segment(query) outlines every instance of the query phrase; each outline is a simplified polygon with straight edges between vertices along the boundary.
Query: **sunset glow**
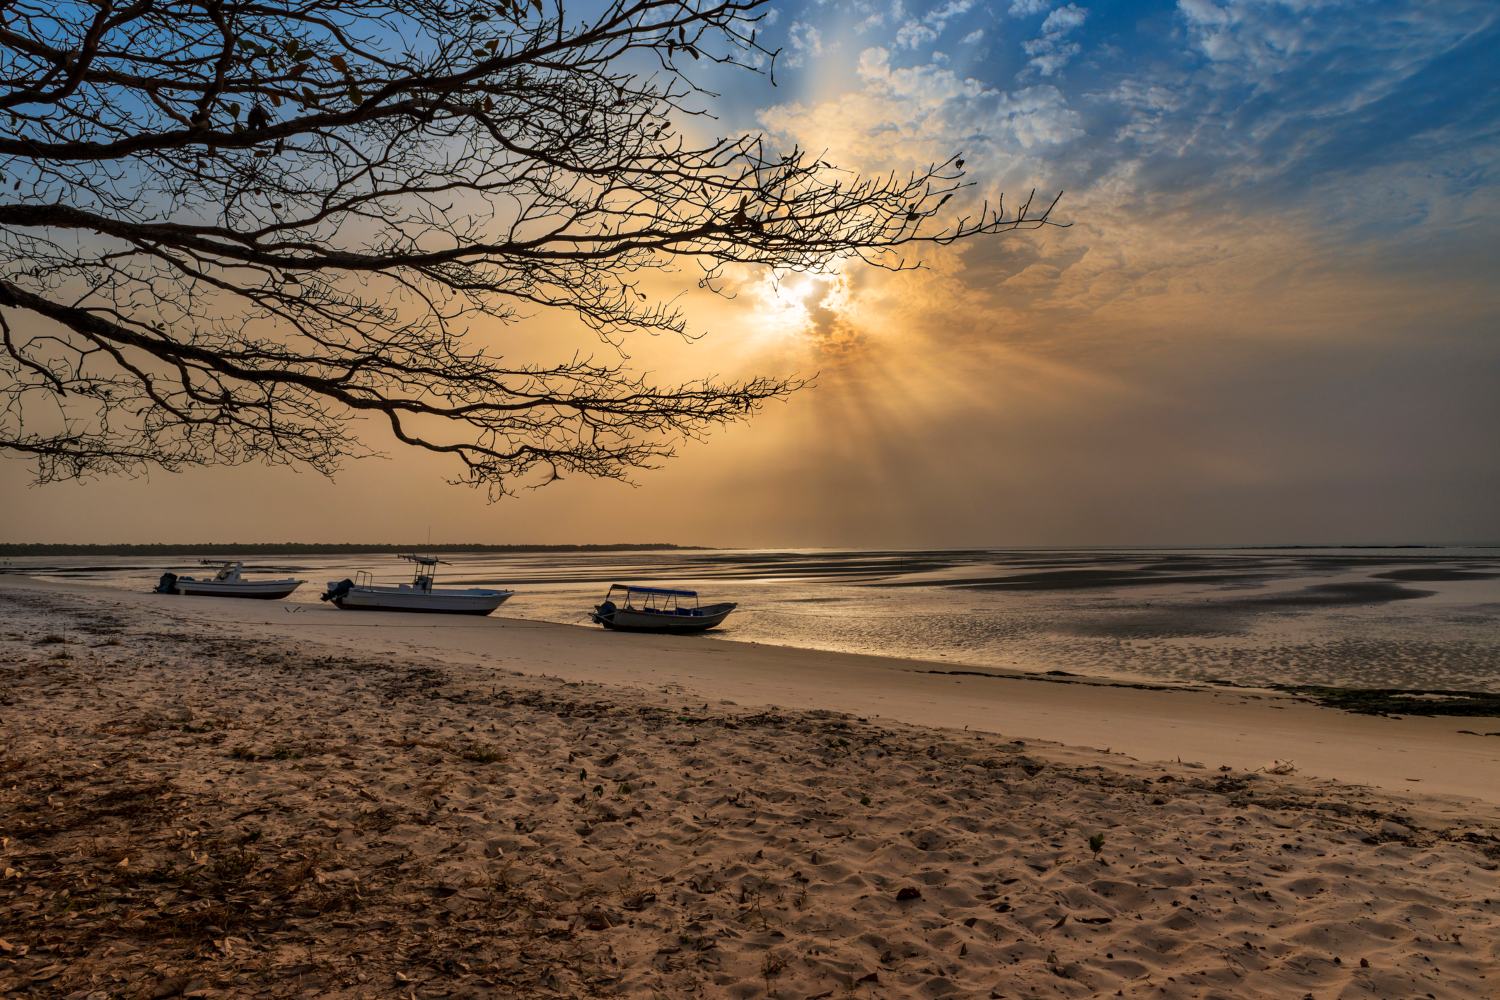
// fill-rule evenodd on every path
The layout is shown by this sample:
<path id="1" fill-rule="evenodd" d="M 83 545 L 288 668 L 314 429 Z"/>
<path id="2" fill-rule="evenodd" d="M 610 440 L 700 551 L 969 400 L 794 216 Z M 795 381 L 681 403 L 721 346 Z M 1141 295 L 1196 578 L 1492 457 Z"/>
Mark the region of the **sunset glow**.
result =
<path id="1" fill-rule="evenodd" d="M 621 336 L 630 367 L 675 378 L 817 375 L 816 384 L 744 425 L 716 432 L 629 486 L 574 477 L 492 509 L 475 496 L 442 489 L 444 459 L 371 441 L 389 460 L 348 465 L 335 483 L 285 469 L 200 470 L 173 476 L 32 489 L 22 460 L 0 461 L 0 489 L 15 536 L 50 537 L 87 523 L 102 536 L 220 533 L 201 506 L 152 499 L 259 495 L 232 515 L 245 538 L 289 534 L 388 535 L 419 522 L 443 538 L 598 540 L 656 532 L 621 528 L 669 503 L 677 508 L 673 538 L 743 544 L 931 544 L 1491 537 L 1500 532 L 1492 428 L 1500 425 L 1500 281 L 1494 280 L 1497 240 L 1495 73 L 1488 55 L 1500 37 L 1494 6 L 1202 1 L 1109 7 L 1041 2 L 889 4 L 845 1 L 778 8 L 762 27 L 778 56 L 776 84 L 720 66 L 695 67 L 718 95 L 689 126 L 705 135 L 760 130 L 775 149 L 805 148 L 846 176 L 901 171 L 954 154 L 964 160 L 962 184 L 949 205 L 963 213 L 1063 194 L 1058 228 L 914 251 L 922 269 L 892 272 L 845 260 L 825 274 L 731 268 L 712 295 L 690 267 L 632 278 L 652 296 L 682 304 L 689 336 Z M 564 314 L 522 302 L 517 323 L 481 322 L 484 342 L 520 364 L 621 355 Z M 379 505 L 335 502 L 349 495 L 380 495 Z"/>

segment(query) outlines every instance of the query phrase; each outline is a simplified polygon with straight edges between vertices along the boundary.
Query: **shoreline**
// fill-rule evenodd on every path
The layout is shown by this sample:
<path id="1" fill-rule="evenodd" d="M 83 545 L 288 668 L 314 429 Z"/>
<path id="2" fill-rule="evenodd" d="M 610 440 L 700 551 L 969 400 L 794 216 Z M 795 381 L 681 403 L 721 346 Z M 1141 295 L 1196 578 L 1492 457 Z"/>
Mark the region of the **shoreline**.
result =
<path id="1" fill-rule="evenodd" d="M 447 587 L 497 587 L 525 592 L 500 610 L 507 617 L 577 624 L 610 582 L 623 578 L 699 590 L 713 600 L 736 598 L 742 606 L 714 639 L 937 661 L 953 666 L 1044 672 L 1053 668 L 1097 678 L 1195 685 L 1340 685 L 1357 688 L 1500 691 L 1500 635 L 1493 627 L 1500 604 L 1500 565 L 1471 553 L 1422 554 L 1196 555 L 1166 552 L 1080 556 L 1051 550 L 1038 553 L 895 554 L 864 552 L 805 555 L 755 552 L 459 557 L 441 574 Z M 41 577 L 129 590 L 147 587 L 165 570 L 183 572 L 176 560 L 155 558 L 33 560 Z M 262 559 L 251 571 L 335 582 L 387 561 L 374 556 Z M 288 602 L 317 607 L 318 587 L 310 584 Z"/>
<path id="2" fill-rule="evenodd" d="M 608 633 L 589 627 L 494 616 L 478 622 L 415 620 L 410 616 L 372 611 L 354 621 L 331 607 L 261 607 L 261 602 L 201 597 L 176 599 L 14 575 L 0 578 L 0 592 L 32 590 L 62 594 L 192 627 L 274 636 L 346 651 L 356 636 L 364 653 L 497 667 L 534 676 L 655 691 L 671 689 L 705 700 L 768 707 L 814 708 L 927 727 L 1038 739 L 1148 761 L 1174 761 L 1251 771 L 1289 764 L 1302 774 L 1423 796 L 1458 796 L 1500 805 L 1500 735 L 1500 716 L 1388 716 L 1350 713 L 1287 692 L 1266 688 L 1178 685 L 995 669 L 971 670 L 946 663 L 687 637 Z"/>

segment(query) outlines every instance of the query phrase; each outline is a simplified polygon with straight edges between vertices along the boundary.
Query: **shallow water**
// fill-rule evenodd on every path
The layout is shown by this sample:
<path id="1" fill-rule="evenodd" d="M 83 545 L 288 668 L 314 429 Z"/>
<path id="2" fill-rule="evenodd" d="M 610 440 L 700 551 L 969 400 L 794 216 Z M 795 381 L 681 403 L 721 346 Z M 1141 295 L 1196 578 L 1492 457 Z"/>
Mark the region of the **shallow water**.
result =
<path id="1" fill-rule="evenodd" d="M 706 603 L 733 599 L 741 606 L 711 638 L 934 660 L 954 668 L 1001 667 L 1144 679 L 1500 690 L 1500 548 L 1311 549 L 854 551 L 807 550 L 445 555 L 438 586 L 501 586 L 521 592 L 500 610 L 503 616 L 581 624 L 611 582 L 698 589 Z M 149 589 L 165 569 L 191 573 L 193 559 L 83 557 L 2 560 L 0 570 L 117 588 Z M 247 572 L 307 578 L 290 603 L 316 603 L 326 583 L 369 569 L 381 583 L 405 580 L 408 567 L 392 555 L 342 555 L 246 559 Z"/>

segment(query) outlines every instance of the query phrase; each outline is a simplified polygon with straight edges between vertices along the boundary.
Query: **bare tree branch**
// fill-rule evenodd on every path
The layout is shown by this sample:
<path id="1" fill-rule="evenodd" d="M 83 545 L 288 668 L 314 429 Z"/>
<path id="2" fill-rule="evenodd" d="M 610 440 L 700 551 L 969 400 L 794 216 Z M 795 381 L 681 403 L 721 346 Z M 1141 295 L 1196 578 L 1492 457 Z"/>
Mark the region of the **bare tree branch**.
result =
<path id="1" fill-rule="evenodd" d="M 745 416 L 802 385 L 794 378 L 652 386 L 618 362 L 576 356 L 560 364 L 523 365 L 472 346 L 466 330 L 479 317 L 509 321 L 533 306 L 567 310 L 614 348 L 633 331 L 687 333 L 681 311 L 639 291 L 646 273 L 693 263 L 709 287 L 728 264 L 818 271 L 850 258 L 893 270 L 912 266 L 911 248 L 1052 223 L 1047 208 L 986 206 L 965 217 L 941 214 L 965 183 L 956 157 L 905 176 L 852 176 L 799 149 L 775 151 L 758 135 L 693 142 L 685 126 L 706 99 L 690 70 L 712 63 L 766 72 L 775 59 L 756 39 L 765 0 L 613 0 L 581 19 L 534 0 L 0 0 L 0 447 L 33 458 L 41 480 L 254 460 L 305 465 L 326 473 L 366 451 L 347 421 L 372 417 L 401 443 L 454 457 L 458 480 L 499 495 L 570 472 L 618 479 L 671 455 L 676 443 Z"/>

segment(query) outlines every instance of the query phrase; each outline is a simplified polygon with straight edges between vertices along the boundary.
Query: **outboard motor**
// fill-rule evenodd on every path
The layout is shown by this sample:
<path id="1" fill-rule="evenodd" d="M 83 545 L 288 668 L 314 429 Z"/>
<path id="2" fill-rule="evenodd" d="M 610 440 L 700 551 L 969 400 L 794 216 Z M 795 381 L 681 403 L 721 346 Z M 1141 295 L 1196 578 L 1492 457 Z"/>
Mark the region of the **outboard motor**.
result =
<path id="1" fill-rule="evenodd" d="M 596 623 L 603 624 L 605 620 L 613 616 L 617 608 L 613 602 L 606 600 L 595 608 L 594 612 L 591 616 Z"/>
<path id="2" fill-rule="evenodd" d="M 177 587 L 178 575 L 171 572 L 166 572 L 161 577 L 157 586 L 153 592 L 160 594 L 177 594 Z"/>
<path id="3" fill-rule="evenodd" d="M 320 600 L 325 601 L 336 601 L 348 594 L 354 585 L 353 581 L 349 579 L 344 579 L 336 584 L 332 585 L 328 591 L 321 595 Z"/>

